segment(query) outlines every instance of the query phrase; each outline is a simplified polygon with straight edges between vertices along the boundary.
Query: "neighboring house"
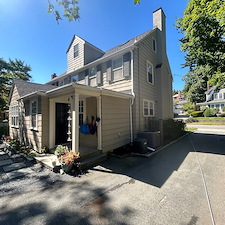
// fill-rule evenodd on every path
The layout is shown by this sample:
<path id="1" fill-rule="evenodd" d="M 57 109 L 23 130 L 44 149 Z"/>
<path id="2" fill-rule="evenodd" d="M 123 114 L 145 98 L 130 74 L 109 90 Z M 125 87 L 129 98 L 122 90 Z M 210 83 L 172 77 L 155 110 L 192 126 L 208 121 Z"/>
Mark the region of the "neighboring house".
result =
<path id="1" fill-rule="evenodd" d="M 212 86 L 214 87 L 208 88 L 210 89 L 205 92 L 206 100 L 207 101 L 200 103 L 196 103 L 201 106 L 205 106 L 209 108 L 218 108 L 221 113 L 222 111 L 222 110 L 225 105 L 225 88 L 218 91 L 216 86 Z"/>
<path id="2" fill-rule="evenodd" d="M 17 138 L 39 151 L 44 146 L 51 148 L 58 144 L 66 143 L 71 141 L 72 149 L 84 156 L 87 149 L 97 149 L 103 152 L 107 152 L 133 142 L 139 132 L 147 130 L 147 123 L 149 119 L 166 119 L 173 118 L 172 87 L 172 75 L 166 52 L 166 40 L 165 17 L 163 10 L 160 8 L 153 13 L 153 21 L 154 29 L 148 31 L 122 44 L 104 52 L 81 38 L 77 36 L 74 36 L 67 51 L 68 66 L 66 72 L 60 76 L 52 75 L 52 80 L 45 85 L 37 84 L 15 80 L 10 95 L 10 113 L 9 117 L 10 129 L 10 134 L 12 138 Z M 95 134 L 85 134 L 79 131 L 81 125 L 87 123 L 95 123 L 97 119 L 97 126 Z"/>
<path id="3" fill-rule="evenodd" d="M 174 95 L 173 96 L 173 112 L 177 114 L 182 114 L 183 112 L 183 105 L 188 102 L 187 101 L 184 96 L 184 94 L 183 96 L 180 90 L 178 90 L 178 93 Z"/>

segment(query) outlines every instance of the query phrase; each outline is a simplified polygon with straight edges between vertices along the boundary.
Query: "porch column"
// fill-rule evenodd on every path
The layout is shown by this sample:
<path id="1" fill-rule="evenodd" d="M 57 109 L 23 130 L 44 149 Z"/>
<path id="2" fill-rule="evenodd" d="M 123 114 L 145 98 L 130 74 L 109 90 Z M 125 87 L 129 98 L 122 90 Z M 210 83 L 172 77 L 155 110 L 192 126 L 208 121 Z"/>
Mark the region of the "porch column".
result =
<path id="1" fill-rule="evenodd" d="M 79 151 L 79 94 L 77 93 L 75 93 L 74 98 L 72 102 L 72 151 L 75 151 L 77 154 Z"/>
<path id="2" fill-rule="evenodd" d="M 50 149 L 54 148 L 55 144 L 55 112 L 56 114 L 55 109 L 55 100 L 51 99 L 49 101 L 49 147 Z"/>
<path id="3" fill-rule="evenodd" d="M 97 149 L 100 150 L 102 150 L 102 96 L 98 96 L 100 97 L 97 97 L 97 114 L 100 119 L 100 122 L 99 120 L 97 130 L 98 140 L 98 145 Z"/>

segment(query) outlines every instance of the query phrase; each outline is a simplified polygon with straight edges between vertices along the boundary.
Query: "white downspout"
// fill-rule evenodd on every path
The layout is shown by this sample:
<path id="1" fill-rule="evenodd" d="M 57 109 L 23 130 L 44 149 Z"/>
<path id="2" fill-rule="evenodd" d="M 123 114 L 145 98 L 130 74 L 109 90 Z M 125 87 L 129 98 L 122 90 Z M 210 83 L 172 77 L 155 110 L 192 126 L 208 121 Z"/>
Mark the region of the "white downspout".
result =
<path id="1" fill-rule="evenodd" d="M 133 118 L 132 110 L 132 106 L 134 102 L 134 99 L 135 96 L 133 88 L 134 83 L 133 68 L 133 50 L 129 51 L 131 52 L 131 91 L 133 98 L 131 99 L 130 100 L 130 132 L 131 138 L 130 136 L 131 141 L 131 145 L 133 142 L 133 121 L 132 116 Z"/>

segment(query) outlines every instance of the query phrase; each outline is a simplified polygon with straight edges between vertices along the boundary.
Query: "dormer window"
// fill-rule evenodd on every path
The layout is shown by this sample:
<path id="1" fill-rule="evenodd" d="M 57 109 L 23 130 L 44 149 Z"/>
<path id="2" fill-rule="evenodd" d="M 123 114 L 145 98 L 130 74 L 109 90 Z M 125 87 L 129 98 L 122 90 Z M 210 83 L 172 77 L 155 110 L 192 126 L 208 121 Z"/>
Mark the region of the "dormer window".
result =
<path id="1" fill-rule="evenodd" d="M 79 54 L 79 45 L 77 43 L 74 47 L 74 58 L 76 58 Z"/>

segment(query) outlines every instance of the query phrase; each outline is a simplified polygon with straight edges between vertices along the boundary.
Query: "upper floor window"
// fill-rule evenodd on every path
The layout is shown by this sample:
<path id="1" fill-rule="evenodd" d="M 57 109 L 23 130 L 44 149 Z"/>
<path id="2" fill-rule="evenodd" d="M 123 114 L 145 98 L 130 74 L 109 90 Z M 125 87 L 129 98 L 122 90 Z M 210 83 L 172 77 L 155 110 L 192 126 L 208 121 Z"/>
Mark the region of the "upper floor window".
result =
<path id="1" fill-rule="evenodd" d="M 77 43 L 74 47 L 74 58 L 76 58 L 79 54 L 79 45 Z"/>
<path id="2" fill-rule="evenodd" d="M 150 117 L 154 116 L 154 102 L 149 100 L 145 100 L 144 98 L 143 103 L 143 115 L 146 117 Z"/>
<path id="3" fill-rule="evenodd" d="M 155 53 L 157 50 L 156 41 L 153 37 L 152 42 L 152 48 Z"/>
<path id="4" fill-rule="evenodd" d="M 19 125 L 19 109 L 17 104 L 16 106 L 12 106 L 11 109 L 11 125 L 15 127 L 18 127 Z"/>
<path id="5" fill-rule="evenodd" d="M 217 99 L 218 98 L 218 94 L 216 92 L 214 95 L 214 99 Z"/>
<path id="6" fill-rule="evenodd" d="M 221 93 L 219 93 L 219 99 L 222 99 L 223 98 L 223 94 Z"/>
<path id="7" fill-rule="evenodd" d="M 148 60 L 147 63 L 147 80 L 149 83 L 154 84 L 154 73 L 153 66 Z"/>
<path id="8" fill-rule="evenodd" d="M 94 67 L 90 69 L 89 72 L 89 76 L 91 77 L 96 76 L 97 71 L 96 67 Z"/>
<path id="9" fill-rule="evenodd" d="M 37 122 L 38 108 L 38 103 L 37 99 L 35 100 L 31 100 L 30 103 L 30 128 L 33 129 L 37 129 L 37 125 L 38 121 Z"/>
<path id="10" fill-rule="evenodd" d="M 79 78 L 78 75 L 74 75 L 72 78 L 72 82 L 77 82 Z"/>
<path id="11" fill-rule="evenodd" d="M 120 57 L 119 58 L 112 60 L 112 65 L 113 79 L 114 81 L 119 80 L 123 78 L 123 59 L 124 58 Z"/>

